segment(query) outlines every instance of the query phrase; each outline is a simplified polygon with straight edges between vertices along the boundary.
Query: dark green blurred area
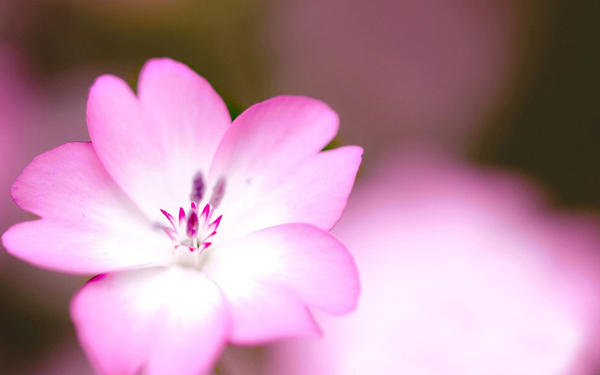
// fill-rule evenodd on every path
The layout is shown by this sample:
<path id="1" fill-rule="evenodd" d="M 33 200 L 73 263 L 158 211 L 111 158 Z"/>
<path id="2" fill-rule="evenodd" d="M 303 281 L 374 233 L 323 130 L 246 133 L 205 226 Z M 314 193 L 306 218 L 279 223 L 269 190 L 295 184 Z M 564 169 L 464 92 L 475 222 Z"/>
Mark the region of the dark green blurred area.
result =
<path id="1" fill-rule="evenodd" d="M 269 59 L 259 37 L 262 32 L 260 21 L 264 6 L 261 1 L 236 0 L 220 2 L 200 1 L 177 1 L 171 7 L 167 1 L 156 9 L 152 7 L 144 11 L 144 3 L 115 6 L 96 5 L 89 7 L 84 2 L 70 1 L 25 1 L 20 6 L 22 12 L 28 12 L 29 29 L 15 36 L 17 45 L 24 47 L 37 72 L 45 78 L 51 78 L 78 67 L 87 65 L 110 66 L 127 66 L 130 70 L 125 78 L 133 84 L 142 65 L 148 58 L 165 56 L 181 61 L 200 72 L 216 86 L 231 90 L 227 94 L 239 101 L 252 99 L 263 91 Z M 14 22 L 20 22 L 18 16 Z"/>
<path id="2" fill-rule="evenodd" d="M 44 355 L 46 351 L 58 342 L 68 337 L 72 330 L 68 322 L 60 316 L 50 313 L 39 306 L 35 295 L 25 295 L 18 293 L 6 283 L 0 283 L 0 368 L 3 374 L 12 373 L 30 364 L 38 358 Z"/>
<path id="3" fill-rule="evenodd" d="M 135 87 L 138 72 L 144 62 L 150 57 L 167 56 L 186 63 L 208 79 L 225 99 L 234 117 L 252 103 L 280 94 L 273 84 L 273 72 L 278 64 L 266 34 L 271 31 L 266 20 L 274 3 L 266 0 L 252 1 L 176 1 L 174 5 L 145 9 L 134 3 L 118 6 L 86 5 L 84 1 L 41 1 L 27 0 L 10 4 L 7 8 L 11 13 L 2 27 L 0 37 L 19 48 L 31 64 L 34 78 L 43 86 L 82 66 L 91 66 L 98 74 L 110 72 L 122 76 Z M 482 164 L 506 167 L 530 176 L 550 191 L 558 205 L 600 211 L 600 0 L 557 1 L 525 1 L 523 20 L 528 25 L 521 41 L 521 65 L 497 110 L 490 119 L 483 138 L 468 153 L 470 158 Z M 73 334 L 66 309 L 47 312 L 34 295 L 27 295 L 10 283 L 14 274 L 0 275 L 0 374 L 20 373 L 50 350 L 55 343 Z M 365 157 L 369 161 L 369 152 L 376 154 L 382 150 L 366 150 Z M 344 144 L 343 139 L 335 139 L 333 146 Z M 19 263 L 19 270 L 33 268 Z M 402 139 L 397 139 L 397 147 L 402 147 Z"/>
<path id="4" fill-rule="evenodd" d="M 522 80 L 526 84 L 517 87 L 519 94 L 513 101 L 512 108 L 495 119 L 483 143 L 478 146 L 474 157 L 485 163 L 504 166 L 518 170 L 534 178 L 549 189 L 559 204 L 572 207 L 600 209 L 600 1 L 562 1 L 553 10 L 547 33 L 537 40 L 540 45 L 527 46 L 533 49 L 542 48 L 538 56 L 533 55 L 528 67 L 524 67 Z"/>

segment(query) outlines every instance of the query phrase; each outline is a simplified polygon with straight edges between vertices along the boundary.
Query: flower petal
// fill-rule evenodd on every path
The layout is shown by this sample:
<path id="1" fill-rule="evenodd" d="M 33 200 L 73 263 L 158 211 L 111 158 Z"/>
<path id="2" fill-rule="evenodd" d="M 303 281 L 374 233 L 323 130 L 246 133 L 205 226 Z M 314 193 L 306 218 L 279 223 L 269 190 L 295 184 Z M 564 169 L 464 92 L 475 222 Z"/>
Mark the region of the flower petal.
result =
<path id="1" fill-rule="evenodd" d="M 196 375 L 208 373 L 224 346 L 230 322 L 228 312 L 218 288 L 199 271 L 185 268 L 170 267 L 166 268 L 145 268 L 114 274 L 91 280 L 72 300 L 71 313 L 79 339 L 92 363 L 101 373 L 118 375 L 137 374 L 143 370 L 147 375 L 160 374 Z"/>
<path id="2" fill-rule="evenodd" d="M 361 152 L 358 147 L 318 154 L 336 134 L 339 120 L 337 114 L 322 102 L 304 97 L 281 96 L 253 106 L 239 116 L 226 133 L 216 155 L 210 174 L 210 184 L 223 177 L 226 181 L 225 194 L 220 209 L 225 215 L 223 224 L 248 232 L 287 222 L 305 221 L 327 230 L 339 219 L 358 167 Z M 253 210 L 252 219 L 243 224 L 236 221 L 248 218 L 248 212 Z M 286 206 L 284 210 L 273 208 L 282 204 Z M 308 216 L 307 211 L 314 211 Z M 227 230 L 221 226 L 220 231 Z"/>
<path id="3" fill-rule="evenodd" d="M 350 255 L 342 244 L 331 235 L 313 226 L 304 224 L 288 224 L 266 229 L 216 247 L 212 251 L 203 269 L 209 277 L 217 283 L 228 301 L 233 319 L 232 341 L 236 343 L 258 343 L 277 338 L 315 332 L 314 324 L 306 311 L 307 306 L 332 314 L 341 314 L 351 311 L 356 307 L 359 290 L 357 271 Z M 291 325 L 292 329 L 286 328 L 286 324 Z"/>
<path id="4" fill-rule="evenodd" d="M 291 337 L 319 335 L 320 331 L 306 305 L 287 290 L 260 280 L 254 280 L 248 277 L 235 281 L 235 275 L 231 275 L 229 280 L 218 278 L 217 283 L 223 281 L 223 285 L 219 285 L 226 295 L 230 305 L 233 322 L 230 340 L 234 345 L 260 345 L 278 339 Z"/>
<path id="5" fill-rule="evenodd" d="M 188 204 L 194 176 L 200 171 L 207 173 L 217 147 L 231 120 L 225 104 L 208 82 L 184 65 L 168 59 L 149 60 L 142 71 L 139 82 L 139 99 L 122 80 L 110 75 L 100 77 L 91 89 L 87 110 L 90 135 L 102 163 L 117 182 L 150 217 L 158 219 L 162 216 L 159 210 L 175 211 L 180 207 Z"/>
<path id="6" fill-rule="evenodd" d="M 90 143 L 70 143 L 38 156 L 22 173 L 12 187 L 11 193 L 16 203 L 22 208 L 42 217 L 42 219 L 18 224 L 9 229 L 2 237 L 4 245 L 11 254 L 41 267 L 69 272 L 90 274 L 106 272 L 112 270 L 150 264 L 163 264 L 169 260 L 171 244 L 167 236 L 157 230 L 153 226 L 108 175 Z"/>
<path id="7" fill-rule="evenodd" d="M 238 197 L 235 208 L 227 211 L 219 229 L 219 234 L 223 236 L 238 237 L 262 229 L 286 223 L 307 223 L 329 231 L 341 217 L 351 190 L 361 161 L 362 148 L 354 146 L 348 146 L 312 155 L 290 167 L 264 175 Z"/>

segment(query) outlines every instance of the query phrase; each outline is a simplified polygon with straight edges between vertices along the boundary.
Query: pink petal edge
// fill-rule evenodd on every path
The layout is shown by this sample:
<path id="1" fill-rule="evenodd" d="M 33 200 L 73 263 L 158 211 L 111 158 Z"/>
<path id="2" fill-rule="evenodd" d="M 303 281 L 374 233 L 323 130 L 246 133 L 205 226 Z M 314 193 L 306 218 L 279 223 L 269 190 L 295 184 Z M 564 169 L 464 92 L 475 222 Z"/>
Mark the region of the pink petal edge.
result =
<path id="1" fill-rule="evenodd" d="M 194 176 L 199 172 L 208 173 L 214 155 L 223 135 L 232 122 L 225 104 L 209 83 L 185 65 L 169 59 L 154 59 L 148 61 L 140 74 L 137 97 L 126 83 L 117 77 L 106 75 L 99 78 L 91 89 L 87 109 L 88 126 L 91 138 L 102 162 L 112 177 L 149 217 L 156 220 L 160 219 L 160 208 L 174 213 L 178 208 L 189 204 L 189 195 Z"/>
<path id="2" fill-rule="evenodd" d="M 198 272 L 186 268 L 171 267 L 167 268 L 148 268 L 107 275 L 100 279 L 93 279 L 84 286 L 72 300 L 71 315 L 77 330 L 78 337 L 88 357 L 99 372 L 109 375 L 133 375 L 142 370 L 149 375 L 171 374 L 186 375 L 208 374 L 224 347 L 230 326 L 229 313 L 219 290 L 214 283 Z"/>
<path id="3" fill-rule="evenodd" d="M 216 154 L 209 176 L 209 184 L 213 185 L 218 179 L 226 178 L 225 194 L 221 203 L 220 209 L 225 215 L 220 234 L 230 231 L 236 235 L 242 235 L 272 226 L 292 222 L 306 222 L 328 230 L 335 224 L 341 215 L 360 163 L 362 150 L 355 145 L 325 152 L 320 152 L 334 137 L 338 129 L 339 118 L 332 109 L 320 101 L 306 97 L 280 96 L 252 106 L 239 116 L 225 134 Z"/>
<path id="4" fill-rule="evenodd" d="M 38 156 L 21 174 L 13 185 L 11 193 L 16 203 L 22 208 L 42 217 L 43 219 L 16 224 L 3 234 L 2 241 L 8 252 L 17 257 L 40 267 L 71 273 L 93 274 L 152 264 L 167 264 L 169 239 L 158 231 L 154 231 L 152 225 L 107 174 L 90 143 L 69 143 Z"/>
<path id="5" fill-rule="evenodd" d="M 311 317 L 305 308 L 311 308 L 335 315 L 347 313 L 356 308 L 360 290 L 357 270 L 351 256 L 343 245 L 329 233 L 308 224 L 287 224 L 265 229 L 214 248 L 204 270 L 207 276 L 218 284 L 228 302 L 233 318 L 232 342 L 237 343 L 261 343 L 273 339 L 317 332 Z M 276 315 L 271 312 L 271 308 L 279 308 Z M 293 332 L 287 327 L 294 327 Z M 278 301 L 271 306 L 272 301 Z"/>

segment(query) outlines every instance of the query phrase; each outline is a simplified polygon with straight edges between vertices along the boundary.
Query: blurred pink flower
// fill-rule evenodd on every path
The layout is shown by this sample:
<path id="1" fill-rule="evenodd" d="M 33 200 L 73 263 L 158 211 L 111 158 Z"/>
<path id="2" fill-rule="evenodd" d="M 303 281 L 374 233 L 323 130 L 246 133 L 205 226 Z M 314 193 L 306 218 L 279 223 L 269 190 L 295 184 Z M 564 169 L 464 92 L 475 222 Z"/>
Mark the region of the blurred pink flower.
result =
<path id="1" fill-rule="evenodd" d="M 12 187 L 12 196 L 19 206 L 43 219 L 17 224 L 3 234 L 3 243 L 13 255 L 44 268 L 79 274 L 101 274 L 85 285 L 72 301 L 71 312 L 81 342 L 96 369 L 107 374 L 161 373 L 196 374 L 209 370 L 226 342 L 238 344 L 261 343 L 275 338 L 318 333 L 308 307 L 332 314 L 343 314 L 355 308 L 359 287 L 354 263 L 343 245 L 328 233 L 343 212 L 363 151 L 354 146 L 319 152 L 337 133 L 338 116 L 322 102 L 302 97 L 278 97 L 249 108 L 232 123 L 225 104 L 208 83 L 183 64 L 166 59 L 149 61 L 141 72 L 137 97 L 123 81 L 110 75 L 100 77 L 91 89 L 87 110 L 88 126 L 92 143 L 69 143 L 39 156 L 24 170 Z"/>
<path id="2" fill-rule="evenodd" d="M 28 153 L 28 145 L 22 141 L 30 134 L 34 99 L 33 91 L 25 79 L 24 64 L 15 50 L 7 45 L 0 45 L 0 206 L 2 210 L 0 214 L 0 231 L 4 230 L 10 225 L 13 215 L 19 215 L 10 198 L 9 192 L 11 184 L 25 164 Z"/>
<path id="3" fill-rule="evenodd" d="M 272 348 L 270 374 L 302 375 L 357 374 L 596 374 L 598 349 L 596 340 L 600 315 L 600 262 L 598 258 L 600 247 L 599 225 L 593 218 L 548 212 L 534 190 L 525 181 L 497 172 L 479 171 L 425 153 L 411 153 L 394 160 L 363 185 L 358 184 L 343 219 L 334 231 L 354 255 L 361 275 L 362 295 L 359 307 L 354 313 L 335 321 L 322 316 L 319 320 L 324 332 L 323 339 L 286 341 Z"/>
<path id="4" fill-rule="evenodd" d="M 464 150 L 477 140 L 481 129 L 492 115 L 516 70 L 519 39 L 526 36 L 519 15 L 520 5 L 516 1 L 494 0 L 483 1 L 473 0 L 379 0 L 372 2 L 357 0 L 296 0 L 276 3 L 271 34 L 278 58 L 277 84 L 286 91 L 304 93 L 324 98 L 340 113 L 345 125 L 340 134 L 343 139 L 351 143 L 359 140 L 371 159 L 383 151 L 409 139 L 431 142 L 453 150 Z"/>

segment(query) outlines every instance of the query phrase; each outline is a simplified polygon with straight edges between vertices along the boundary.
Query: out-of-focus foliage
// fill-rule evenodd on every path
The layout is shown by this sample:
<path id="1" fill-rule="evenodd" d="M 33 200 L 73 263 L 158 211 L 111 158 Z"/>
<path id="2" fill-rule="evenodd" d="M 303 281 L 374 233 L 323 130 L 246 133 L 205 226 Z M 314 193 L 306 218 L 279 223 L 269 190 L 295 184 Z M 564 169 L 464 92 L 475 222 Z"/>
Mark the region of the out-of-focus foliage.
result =
<path id="1" fill-rule="evenodd" d="M 600 10 L 600 1 L 584 1 L 575 2 L 562 1 L 555 5 L 551 3 L 551 19 L 547 21 L 548 35 L 540 37 L 534 23 L 531 32 L 537 37 L 523 49 L 537 51 L 536 56 L 523 67 L 519 79 L 510 98 L 511 108 L 498 114 L 484 141 L 477 146 L 475 154 L 480 161 L 512 167 L 534 176 L 549 186 L 555 192 L 562 203 L 582 207 L 600 208 L 600 99 Z"/>

